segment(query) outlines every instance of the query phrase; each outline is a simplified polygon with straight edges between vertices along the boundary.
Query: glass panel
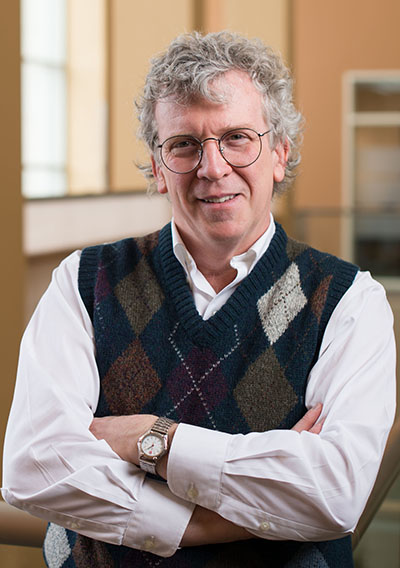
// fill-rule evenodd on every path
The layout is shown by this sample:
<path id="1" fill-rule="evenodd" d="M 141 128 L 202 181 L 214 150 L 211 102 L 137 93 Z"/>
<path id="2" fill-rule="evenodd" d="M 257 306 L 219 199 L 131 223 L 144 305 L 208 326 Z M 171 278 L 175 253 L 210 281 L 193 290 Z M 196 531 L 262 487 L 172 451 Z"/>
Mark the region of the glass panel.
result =
<path id="1" fill-rule="evenodd" d="M 395 213 L 382 213 L 370 214 L 362 212 L 356 212 L 354 217 L 355 257 L 355 263 L 360 266 L 362 270 L 369 270 L 375 277 L 389 276 L 396 277 L 400 276 L 400 215 Z"/>
<path id="2" fill-rule="evenodd" d="M 397 81 L 382 81 L 378 82 L 373 82 L 357 83 L 355 86 L 355 110 L 359 112 L 380 111 L 400 111 L 400 83 Z"/>
<path id="3" fill-rule="evenodd" d="M 356 129 L 355 138 L 356 147 L 355 152 L 355 214 L 354 218 L 355 260 L 363 269 L 367 269 L 377 276 L 400 276 L 400 127 L 364 127 Z"/>
<path id="4" fill-rule="evenodd" d="M 66 0 L 22 0 L 21 5 L 21 49 L 23 58 L 42 61 L 54 64 L 61 64 L 65 61 L 66 53 L 66 35 L 65 31 L 66 11 Z"/>
<path id="5" fill-rule="evenodd" d="M 65 76 L 62 70 L 55 68 L 49 68 L 34 64 L 24 63 L 22 71 L 22 154 L 23 166 L 32 165 L 65 166 L 66 158 L 66 115 Z"/>
<path id="6" fill-rule="evenodd" d="M 356 129 L 355 138 L 356 151 L 355 160 L 355 207 L 391 207 L 400 205 L 400 126 L 393 127 L 360 127 Z"/>
<path id="7" fill-rule="evenodd" d="M 43 168 L 24 168 L 22 175 L 22 190 L 24 197 L 29 198 L 58 197 L 65 195 L 67 190 L 67 178 L 66 173 L 63 169 L 58 170 L 54 170 Z"/>

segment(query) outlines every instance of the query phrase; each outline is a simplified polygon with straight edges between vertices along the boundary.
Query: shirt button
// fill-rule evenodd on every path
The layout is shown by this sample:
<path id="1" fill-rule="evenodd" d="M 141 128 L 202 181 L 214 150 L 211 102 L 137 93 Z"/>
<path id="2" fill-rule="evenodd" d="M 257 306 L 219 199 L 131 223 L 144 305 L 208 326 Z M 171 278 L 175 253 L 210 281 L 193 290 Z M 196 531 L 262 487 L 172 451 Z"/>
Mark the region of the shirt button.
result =
<path id="1" fill-rule="evenodd" d="M 80 527 L 80 523 L 78 522 L 71 522 L 70 527 L 73 530 L 75 530 L 79 528 Z"/>
<path id="2" fill-rule="evenodd" d="M 190 485 L 186 493 L 187 497 L 192 501 L 194 501 L 198 496 L 198 491 L 194 484 L 190 484 Z"/>
<path id="3" fill-rule="evenodd" d="M 269 524 L 266 520 L 259 525 L 259 527 L 260 531 L 265 532 L 266 532 L 270 530 L 270 522 Z"/>
<path id="4" fill-rule="evenodd" d="M 143 550 L 149 551 L 154 549 L 155 545 L 155 540 L 154 536 L 151 536 L 144 540 L 143 545 Z"/>

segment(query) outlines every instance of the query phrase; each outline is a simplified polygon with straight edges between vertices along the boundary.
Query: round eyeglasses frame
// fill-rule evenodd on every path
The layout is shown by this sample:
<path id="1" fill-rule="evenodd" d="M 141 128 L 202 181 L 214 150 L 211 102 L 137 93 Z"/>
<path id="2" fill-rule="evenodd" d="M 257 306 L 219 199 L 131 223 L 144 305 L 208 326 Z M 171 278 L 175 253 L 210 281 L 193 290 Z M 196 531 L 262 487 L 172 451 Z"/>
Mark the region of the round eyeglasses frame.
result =
<path id="1" fill-rule="evenodd" d="M 209 137 L 202 140 L 199 139 L 194 136 L 186 135 L 178 135 L 169 137 L 156 147 L 160 150 L 160 155 L 162 162 L 169 171 L 178 174 L 186 174 L 192 172 L 200 165 L 203 155 L 203 146 L 206 141 L 212 140 L 217 142 L 219 151 L 224 160 L 231 166 L 237 168 L 244 168 L 253 164 L 260 157 L 262 150 L 262 137 L 272 131 L 272 128 L 262 133 L 259 133 L 253 129 L 249 128 L 242 128 L 244 129 L 237 128 L 225 132 L 221 138 Z M 229 161 L 224 155 L 224 149 L 221 143 L 224 139 L 226 137 L 233 132 L 240 131 L 243 130 L 249 130 L 258 135 L 260 143 L 259 151 L 257 155 L 250 163 L 243 165 L 236 165 Z M 164 161 L 162 149 L 164 145 L 170 140 L 174 138 L 181 138 L 191 138 L 200 145 L 198 162 L 194 167 L 184 172 L 176 171 L 169 167 L 165 161 Z"/>

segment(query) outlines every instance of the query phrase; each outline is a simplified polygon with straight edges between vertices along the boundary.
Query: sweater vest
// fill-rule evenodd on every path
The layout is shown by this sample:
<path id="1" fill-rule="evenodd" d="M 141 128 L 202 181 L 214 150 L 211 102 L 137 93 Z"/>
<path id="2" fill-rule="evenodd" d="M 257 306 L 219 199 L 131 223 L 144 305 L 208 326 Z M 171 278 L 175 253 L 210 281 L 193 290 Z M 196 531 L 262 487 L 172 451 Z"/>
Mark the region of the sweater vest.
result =
<path id="1" fill-rule="evenodd" d="M 170 225 L 151 235 L 88 248 L 82 252 L 79 273 L 79 291 L 94 325 L 96 356 L 101 383 L 96 417 L 144 413 L 165 416 L 177 421 L 234 434 L 290 428 L 304 415 L 307 377 L 318 356 L 323 334 L 333 310 L 353 281 L 358 269 L 353 265 L 288 238 L 278 223 L 269 248 L 221 309 L 205 322 L 198 313 L 183 270 L 173 252 Z M 89 568 L 130 567 L 191 568 L 282 567 L 349 568 L 353 566 L 350 537 L 324 542 L 271 541 L 257 538 L 233 543 L 179 549 L 171 558 L 162 558 L 149 552 L 97 541 L 50 523 L 44 547 L 47 566 Z"/>

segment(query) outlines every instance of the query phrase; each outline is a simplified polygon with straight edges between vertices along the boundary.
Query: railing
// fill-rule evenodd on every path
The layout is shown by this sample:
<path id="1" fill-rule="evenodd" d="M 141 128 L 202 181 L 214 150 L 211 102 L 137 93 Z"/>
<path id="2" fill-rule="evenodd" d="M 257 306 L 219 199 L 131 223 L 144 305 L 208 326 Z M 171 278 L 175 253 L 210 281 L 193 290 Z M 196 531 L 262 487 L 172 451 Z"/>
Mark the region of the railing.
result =
<path id="1" fill-rule="evenodd" d="M 25 512 L 15 508 L 0 500 L 0 544 L 22 546 L 41 547 L 44 539 L 47 523 L 40 519 L 32 516 Z"/>
<path id="2" fill-rule="evenodd" d="M 395 290 L 399 290 L 400 274 L 400 206 L 394 205 L 386 208 L 336 207 L 297 209 L 292 212 L 292 219 L 290 232 L 292 236 L 317 248 L 354 262 L 364 270 L 368 270 L 380 281 L 387 279 L 389 289 L 395 284 Z"/>

